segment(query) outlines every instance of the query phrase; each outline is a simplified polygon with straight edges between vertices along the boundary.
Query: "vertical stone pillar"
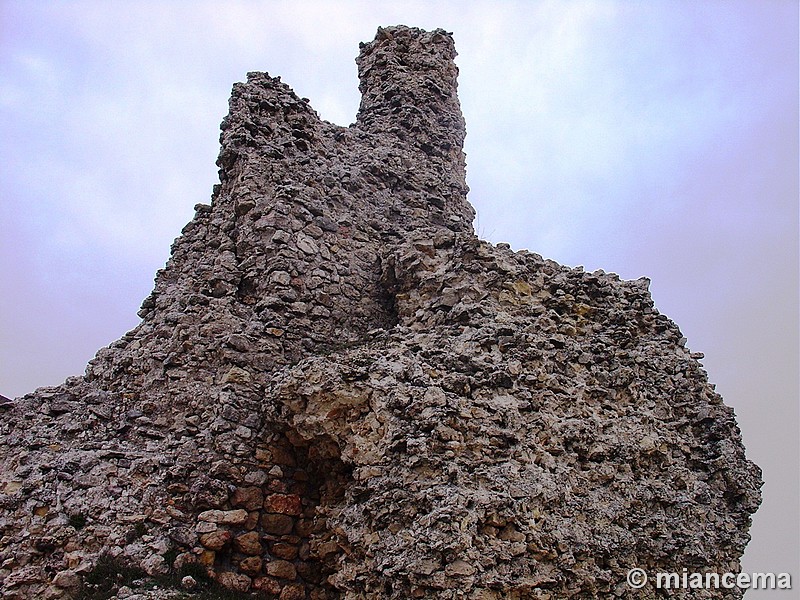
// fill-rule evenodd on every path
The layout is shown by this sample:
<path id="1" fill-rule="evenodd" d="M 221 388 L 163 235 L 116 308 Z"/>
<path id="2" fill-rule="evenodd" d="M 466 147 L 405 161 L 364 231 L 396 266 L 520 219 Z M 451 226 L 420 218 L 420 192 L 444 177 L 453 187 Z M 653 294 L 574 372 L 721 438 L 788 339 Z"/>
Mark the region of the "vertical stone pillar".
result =
<path id="1" fill-rule="evenodd" d="M 457 94 L 458 69 L 453 59 L 457 56 L 452 35 L 439 28 L 430 32 L 404 26 L 380 28 L 373 42 L 362 44 L 357 60 L 362 97 L 355 127 L 371 133 L 396 136 L 398 144 L 410 150 L 409 158 L 418 164 L 420 171 L 433 173 L 435 193 L 444 199 L 445 220 L 455 229 L 470 230 L 474 211 L 466 201 L 467 190 L 463 146 L 466 130 Z M 440 201 L 432 194 L 430 199 L 434 205 Z"/>

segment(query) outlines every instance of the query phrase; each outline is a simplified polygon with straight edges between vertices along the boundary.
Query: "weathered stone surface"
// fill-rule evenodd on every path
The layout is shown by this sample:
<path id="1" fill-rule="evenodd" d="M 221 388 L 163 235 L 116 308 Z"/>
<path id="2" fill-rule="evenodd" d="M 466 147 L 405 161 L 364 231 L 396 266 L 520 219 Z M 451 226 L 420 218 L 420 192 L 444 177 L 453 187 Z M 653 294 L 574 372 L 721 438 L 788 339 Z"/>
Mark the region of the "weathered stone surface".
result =
<path id="1" fill-rule="evenodd" d="M 294 564 L 288 561 L 282 560 L 274 560 L 266 564 L 266 571 L 269 575 L 277 578 L 293 580 L 296 578 L 297 574 Z"/>
<path id="2" fill-rule="evenodd" d="M 237 536 L 234 540 L 234 546 L 236 550 L 245 554 L 255 556 L 261 555 L 262 551 L 262 547 L 260 541 L 260 535 L 256 532 L 250 532 Z"/>
<path id="3" fill-rule="evenodd" d="M 254 590 L 260 591 L 277 596 L 281 593 L 283 586 L 278 580 L 270 577 L 258 577 L 253 580 L 252 586 Z"/>
<path id="4" fill-rule="evenodd" d="M 256 510 L 261 508 L 263 504 L 263 493 L 260 487 L 246 487 L 244 488 L 237 488 L 233 494 L 231 501 L 232 505 L 238 507 L 240 506 L 250 511 Z"/>
<path id="5" fill-rule="evenodd" d="M 264 505 L 264 509 L 271 513 L 290 515 L 296 516 L 302 514 L 302 500 L 299 495 L 287 494 L 272 494 L 266 498 Z"/>
<path id="6" fill-rule="evenodd" d="M 306 597 L 305 589 L 302 585 L 296 584 L 291 584 L 284 587 L 281 591 L 279 598 L 279 600 L 304 600 Z"/>
<path id="7" fill-rule="evenodd" d="M 239 509 L 227 511 L 217 510 L 204 511 L 198 515 L 198 521 L 205 521 L 213 523 L 229 525 L 241 525 L 246 521 L 248 514 L 246 510 Z"/>
<path id="8" fill-rule="evenodd" d="M 251 576 L 256 576 L 260 574 L 263 562 L 259 556 L 249 556 L 241 561 L 239 565 L 240 570 L 245 573 Z"/>
<path id="9" fill-rule="evenodd" d="M 239 573 L 229 572 L 222 572 L 217 574 L 217 581 L 223 586 L 236 591 L 243 592 L 248 592 L 253 581 L 247 576 Z"/>
<path id="10" fill-rule="evenodd" d="M 298 555 L 298 548 L 296 545 L 278 542 L 274 544 L 270 547 L 270 554 L 278 558 L 288 560 L 294 560 Z"/>
<path id="11" fill-rule="evenodd" d="M 261 527 L 266 533 L 278 535 L 285 535 L 291 533 L 294 525 L 294 520 L 289 516 L 281 514 L 264 513 L 261 518 Z"/>
<path id="12" fill-rule="evenodd" d="M 78 574 L 70 570 L 65 570 L 56 574 L 52 581 L 52 584 L 60 588 L 71 589 L 79 589 L 81 584 L 81 580 Z"/>
<path id="13" fill-rule="evenodd" d="M 652 586 L 635 591 L 624 586 L 627 569 L 736 571 L 759 495 L 759 470 L 746 459 L 732 410 L 724 405 L 677 327 L 654 308 L 646 279 L 622 282 L 616 275 L 564 267 L 533 253 L 481 242 L 472 231 L 462 148 L 465 130 L 456 93 L 455 48 L 449 33 L 401 27 L 381 29 L 357 59 L 362 100 L 356 122 L 346 129 L 325 122 L 278 78 L 256 72 L 234 87 L 221 135 L 220 183 L 184 229 L 141 309 L 139 326 L 97 354 L 83 375 L 12 401 L 0 398 L 0 585 L 3 600 L 66 596 L 104 553 L 159 574 L 170 555 L 208 567 L 220 583 L 242 592 L 254 587 L 275 597 L 358 600 L 373 598 L 657 598 Z M 710 590 L 707 598 L 739 598 L 739 591 Z"/>
<path id="14" fill-rule="evenodd" d="M 233 539 L 233 534 L 229 531 L 225 530 L 221 530 L 201 535 L 199 540 L 202 545 L 210 550 L 216 551 L 220 550 Z"/>
<path id="15" fill-rule="evenodd" d="M 181 588 L 188 591 L 192 591 L 196 589 L 198 585 L 197 581 L 193 577 L 189 576 L 184 576 L 181 580 Z"/>
<path id="16" fill-rule="evenodd" d="M 169 567 L 162 556 L 155 554 L 141 561 L 141 566 L 148 575 L 154 576 L 164 574 L 169 571 Z"/>

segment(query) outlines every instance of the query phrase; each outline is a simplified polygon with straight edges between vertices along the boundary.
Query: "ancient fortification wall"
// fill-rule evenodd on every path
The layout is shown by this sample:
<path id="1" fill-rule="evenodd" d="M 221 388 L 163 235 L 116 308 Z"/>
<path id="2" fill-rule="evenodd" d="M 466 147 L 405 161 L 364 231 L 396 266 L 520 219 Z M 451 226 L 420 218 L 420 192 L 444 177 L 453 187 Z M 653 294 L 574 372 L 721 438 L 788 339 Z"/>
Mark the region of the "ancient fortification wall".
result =
<path id="1" fill-rule="evenodd" d="M 736 571 L 759 496 L 759 470 L 746 459 L 732 411 L 722 403 L 676 326 L 653 307 L 646 279 L 626 282 L 611 274 L 570 269 L 531 253 L 479 241 L 472 230 L 462 147 L 465 129 L 456 93 L 455 48 L 449 33 L 401 27 L 382 29 L 357 58 L 363 96 L 356 123 L 347 129 L 325 122 L 280 80 L 258 72 L 233 88 L 229 114 L 222 123 L 219 185 L 183 231 L 140 312 L 142 324 L 96 355 L 84 375 L 0 406 L 0 585 L 4 600 L 74 596 L 102 555 L 158 575 L 200 565 L 225 586 L 281 599 L 452 598 L 656 598 L 653 588 L 632 591 L 624 585 L 627 569 Z M 719 589 L 708 598 L 736 598 L 737 592 Z"/>

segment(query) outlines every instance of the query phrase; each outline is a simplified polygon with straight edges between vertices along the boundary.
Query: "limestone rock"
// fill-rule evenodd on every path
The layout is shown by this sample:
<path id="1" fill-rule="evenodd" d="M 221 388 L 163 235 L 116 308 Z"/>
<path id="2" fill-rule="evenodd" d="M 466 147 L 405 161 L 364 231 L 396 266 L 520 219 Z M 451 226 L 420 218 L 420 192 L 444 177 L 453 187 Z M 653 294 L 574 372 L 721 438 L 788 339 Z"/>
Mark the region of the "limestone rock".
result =
<path id="1" fill-rule="evenodd" d="M 362 99 L 356 122 L 346 129 L 325 122 L 279 78 L 256 72 L 233 87 L 229 113 L 222 123 L 219 177 L 210 205 L 198 204 L 140 311 L 142 323 L 94 357 L 84 375 L 11 401 L 0 397 L 0 587 L 4 600 L 67 596 L 103 554 L 155 573 L 195 562 L 210 569 L 217 581 L 238 591 L 259 590 L 279 598 L 656 598 L 655 589 L 630 590 L 624 585 L 627 569 L 736 571 L 759 500 L 760 473 L 746 458 L 732 410 L 723 404 L 676 325 L 654 308 L 646 279 L 625 282 L 612 274 L 571 269 L 532 253 L 479 241 L 472 229 L 462 148 L 465 130 L 456 92 L 455 49 L 451 34 L 399 26 L 380 30 L 357 58 Z M 708 598 L 740 598 L 736 590 L 710 590 Z"/>

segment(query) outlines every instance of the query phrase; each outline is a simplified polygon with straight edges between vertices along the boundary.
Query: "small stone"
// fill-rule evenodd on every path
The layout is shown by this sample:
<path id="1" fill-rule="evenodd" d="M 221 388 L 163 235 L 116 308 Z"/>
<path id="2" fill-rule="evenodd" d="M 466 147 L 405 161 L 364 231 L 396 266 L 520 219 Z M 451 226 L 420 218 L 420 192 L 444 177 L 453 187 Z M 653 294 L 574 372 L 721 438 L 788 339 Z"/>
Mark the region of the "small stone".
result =
<path id="1" fill-rule="evenodd" d="M 237 438 L 246 440 L 252 438 L 252 429 L 242 425 L 236 428 L 235 434 Z"/>
<path id="2" fill-rule="evenodd" d="M 262 559 L 257 556 L 249 556 L 241 561 L 239 565 L 239 569 L 243 572 L 249 575 L 253 576 L 257 575 L 261 573 L 262 563 Z"/>
<path id="3" fill-rule="evenodd" d="M 276 596 L 280 593 L 283 586 L 280 582 L 270 577 L 258 577 L 253 580 L 253 584 L 252 586 L 254 590 L 262 591 L 271 595 Z"/>
<path id="4" fill-rule="evenodd" d="M 181 588 L 187 591 L 192 591 L 196 589 L 198 585 L 197 581 L 193 577 L 189 576 L 184 576 L 181 580 Z"/>
<path id="5" fill-rule="evenodd" d="M 184 552 L 177 555 L 177 556 L 173 562 L 172 568 L 176 571 L 180 571 L 187 565 L 192 564 L 196 562 L 196 557 L 192 553 L 188 552 Z"/>
<path id="6" fill-rule="evenodd" d="M 526 553 L 527 549 L 527 544 L 523 542 L 515 542 L 510 544 L 507 548 L 508 552 L 513 556 L 519 556 Z"/>
<path id="7" fill-rule="evenodd" d="M 499 536 L 500 539 L 505 541 L 522 542 L 526 541 L 526 536 L 522 533 L 517 530 L 513 525 L 508 525 L 500 531 Z"/>
<path id="8" fill-rule="evenodd" d="M 253 581 L 249 577 L 243 574 L 228 572 L 217 573 L 216 579 L 219 584 L 229 589 L 240 592 L 248 592 Z"/>
<path id="9" fill-rule="evenodd" d="M 253 471 L 247 473 L 244 478 L 244 482 L 251 484 L 260 485 L 264 483 L 267 478 L 267 474 L 261 470 Z"/>
<path id="10" fill-rule="evenodd" d="M 251 381 L 251 377 L 250 373 L 246 370 L 239 367 L 234 366 L 227 372 L 223 379 L 223 383 L 247 383 Z"/>
<path id="11" fill-rule="evenodd" d="M 279 600 L 304 600 L 306 597 L 305 588 L 301 585 L 295 584 L 285 586 L 279 595 Z"/>
<path id="12" fill-rule="evenodd" d="M 199 534 L 209 533 L 217 530 L 218 528 L 217 524 L 212 522 L 200 521 L 195 525 L 195 531 Z"/>
<path id="13" fill-rule="evenodd" d="M 315 242 L 311 238 L 304 236 L 299 236 L 296 244 L 298 248 L 303 252 L 308 255 L 313 255 L 318 253 L 319 249 Z"/>
<path id="14" fill-rule="evenodd" d="M 154 554 L 142 561 L 141 566 L 148 575 L 153 576 L 165 574 L 170 570 L 162 555 Z"/>
<path id="15" fill-rule="evenodd" d="M 277 558 L 288 560 L 294 560 L 298 554 L 298 548 L 293 545 L 281 542 L 274 543 L 270 549 L 270 553 Z"/>
<path id="16" fill-rule="evenodd" d="M 206 548 L 216 551 L 221 549 L 233 539 L 233 535 L 230 531 L 224 530 L 220 530 L 206 534 L 205 534 L 200 537 L 200 543 Z"/>
<path id="17" fill-rule="evenodd" d="M 475 567 L 468 563 L 462 560 L 456 560 L 446 566 L 445 571 L 446 575 L 451 576 L 472 576 L 476 571 Z"/>
<path id="18" fill-rule="evenodd" d="M 304 231 L 313 238 L 319 238 L 323 236 L 323 230 L 315 224 L 311 224 L 306 226 Z"/>
<path id="19" fill-rule="evenodd" d="M 256 487 L 248 487 L 244 488 L 237 488 L 234 492 L 231 499 L 231 505 L 238 507 L 243 507 L 249 511 L 256 510 L 262 507 L 263 503 L 263 494 L 260 488 Z"/>
<path id="20" fill-rule="evenodd" d="M 289 242 L 291 238 L 289 233 L 285 231 L 279 230 L 273 234 L 271 242 L 276 243 L 285 244 Z"/>
<path id="21" fill-rule="evenodd" d="M 440 563 L 430 560 L 423 560 L 413 565 L 412 572 L 423 575 L 428 576 L 437 571 L 440 567 Z"/>
<path id="22" fill-rule="evenodd" d="M 320 542 L 314 545 L 314 549 L 317 554 L 322 557 L 339 552 L 340 548 L 338 544 L 333 540 L 326 540 L 328 541 Z"/>
<path id="23" fill-rule="evenodd" d="M 221 524 L 232 525 L 241 525 L 247 520 L 248 514 L 247 510 L 241 509 L 226 511 L 214 509 L 212 510 L 204 511 L 198 515 L 198 520 Z"/>
<path id="24" fill-rule="evenodd" d="M 286 579 L 293 580 L 296 578 L 297 574 L 295 566 L 290 562 L 283 560 L 277 560 L 266 563 L 266 571 L 270 576 Z"/>
<path id="25" fill-rule="evenodd" d="M 244 554 L 256 556 L 261 554 L 262 550 L 259 533 L 255 532 L 248 532 L 238 536 L 234 540 L 234 548 Z"/>
<path id="26" fill-rule="evenodd" d="M 291 281 L 291 276 L 288 272 L 282 271 L 276 271 L 270 274 L 269 279 L 271 283 L 281 285 L 289 285 Z"/>
<path id="27" fill-rule="evenodd" d="M 264 504 L 264 508 L 269 512 L 297 516 L 302 514 L 302 500 L 299 495 L 287 494 L 273 494 L 268 496 Z"/>
<path id="28" fill-rule="evenodd" d="M 458 292 L 451 288 L 447 288 L 443 290 L 439 299 L 440 305 L 446 307 L 451 308 L 457 304 L 460 300 L 460 296 Z"/>
<path id="29" fill-rule="evenodd" d="M 261 526 L 265 533 L 276 535 L 286 535 L 292 532 L 294 524 L 294 519 L 289 516 L 281 514 L 276 514 L 264 513 L 261 517 Z"/>
<path id="30" fill-rule="evenodd" d="M 63 589 L 78 589 L 81 585 L 81 580 L 77 573 L 71 570 L 64 570 L 56 574 L 52 581 L 53 585 Z"/>

